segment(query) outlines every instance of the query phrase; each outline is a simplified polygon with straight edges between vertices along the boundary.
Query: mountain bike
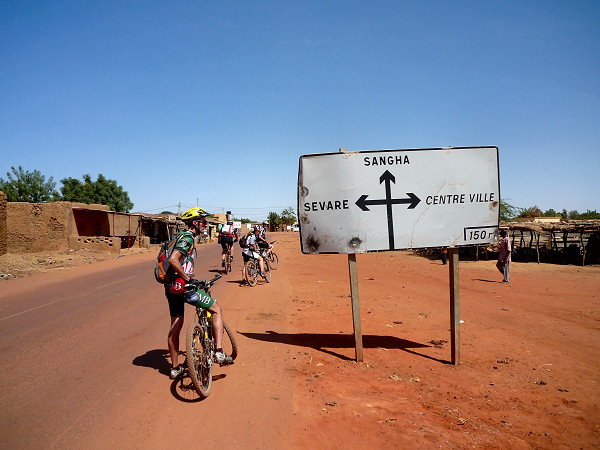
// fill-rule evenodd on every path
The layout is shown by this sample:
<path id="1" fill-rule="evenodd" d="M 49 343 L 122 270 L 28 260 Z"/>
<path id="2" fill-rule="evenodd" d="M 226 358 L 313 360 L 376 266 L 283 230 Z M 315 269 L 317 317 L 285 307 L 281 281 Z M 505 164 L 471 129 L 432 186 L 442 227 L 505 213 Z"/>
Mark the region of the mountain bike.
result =
<path id="1" fill-rule="evenodd" d="M 212 317 L 209 311 L 198 306 L 196 309 L 197 321 L 190 324 L 187 329 L 186 350 L 186 363 L 193 386 L 196 391 L 202 398 L 206 398 L 210 393 L 212 385 L 212 368 L 215 361 L 214 355 L 216 348 L 216 343 L 213 334 L 212 321 Z M 228 354 L 235 360 L 238 353 L 238 348 L 232 332 L 224 319 L 223 321 L 223 351 Z M 209 295 L 211 286 L 222 276 L 217 274 L 211 281 L 200 281 L 199 288 Z M 186 284 L 186 288 L 197 288 L 192 284 Z"/>
<path id="2" fill-rule="evenodd" d="M 258 277 L 260 276 L 260 265 L 258 259 L 252 257 L 245 263 L 244 270 L 244 275 L 246 280 L 248 284 L 252 287 L 256 285 L 258 281 Z M 269 284 L 271 281 L 271 269 L 268 258 L 266 255 L 266 250 L 260 249 L 260 253 L 264 260 L 265 280 Z"/>

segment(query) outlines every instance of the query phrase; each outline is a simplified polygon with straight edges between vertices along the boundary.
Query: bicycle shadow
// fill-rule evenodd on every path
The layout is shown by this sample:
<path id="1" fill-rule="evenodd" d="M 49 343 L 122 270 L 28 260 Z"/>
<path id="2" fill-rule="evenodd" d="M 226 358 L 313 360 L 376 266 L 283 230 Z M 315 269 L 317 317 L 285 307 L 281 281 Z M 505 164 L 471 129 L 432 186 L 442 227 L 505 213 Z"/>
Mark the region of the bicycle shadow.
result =
<path id="1" fill-rule="evenodd" d="M 160 374 L 169 377 L 171 368 L 169 351 L 165 349 L 154 349 L 148 351 L 144 354 L 134 358 L 131 364 L 142 367 L 146 367 L 157 370 Z M 172 395 L 177 399 L 184 402 L 197 402 L 204 399 L 197 394 L 194 388 L 186 368 L 185 374 L 177 379 L 172 380 L 170 388 Z M 226 377 L 226 374 L 213 374 L 212 379 L 213 383 Z M 185 364 L 185 351 L 179 351 L 179 355 L 184 358 Z"/>
<path id="2" fill-rule="evenodd" d="M 342 334 L 332 334 L 302 333 L 294 334 L 278 333 L 274 331 L 268 330 L 264 333 L 250 333 L 238 332 L 248 338 L 268 342 L 278 343 L 310 348 L 344 360 L 352 361 L 354 359 L 330 349 L 348 349 L 355 348 L 355 344 L 354 335 Z M 451 363 L 445 360 L 433 357 L 410 349 L 413 348 L 430 348 L 431 346 L 392 336 L 372 335 L 363 335 L 363 348 L 374 348 L 397 349 L 445 364 Z"/>

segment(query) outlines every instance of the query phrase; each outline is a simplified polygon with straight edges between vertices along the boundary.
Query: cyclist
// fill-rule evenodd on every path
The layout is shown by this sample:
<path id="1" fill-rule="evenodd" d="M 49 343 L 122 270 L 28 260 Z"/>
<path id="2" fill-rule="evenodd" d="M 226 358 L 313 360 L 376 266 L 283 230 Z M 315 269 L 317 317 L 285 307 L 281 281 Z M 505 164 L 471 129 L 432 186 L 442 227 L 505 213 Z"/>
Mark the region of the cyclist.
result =
<path id="1" fill-rule="evenodd" d="M 260 231 L 256 226 L 252 231 L 252 233 L 247 237 L 246 244 L 247 246 L 242 248 L 242 253 L 244 264 L 252 258 L 257 259 L 259 263 L 260 271 L 260 275 L 264 278 L 266 278 L 266 275 L 264 271 L 264 260 L 257 251 L 258 249 L 258 245 L 256 241 Z M 243 282 L 246 280 L 243 280 L 242 284 L 246 284 Z"/>
<path id="2" fill-rule="evenodd" d="M 184 366 L 178 363 L 179 344 L 180 334 L 184 321 L 184 303 L 210 310 L 212 316 L 213 331 L 216 341 L 216 347 L 215 358 L 218 363 L 232 363 L 232 357 L 225 354 L 222 347 L 223 331 L 222 309 L 216 301 L 199 288 L 188 290 L 184 288 L 185 284 L 199 284 L 198 280 L 193 279 L 194 259 L 196 255 L 195 240 L 207 227 L 206 216 L 210 214 L 197 206 L 186 211 L 181 217 L 188 229 L 180 234 L 176 242 L 172 253 L 169 258 L 169 262 L 177 278 L 165 286 L 165 294 L 168 301 L 171 319 L 171 323 L 168 335 L 168 347 L 171 359 L 172 368 L 170 374 L 171 380 L 178 377 L 184 372 Z"/>
<path id="3" fill-rule="evenodd" d="M 267 250 L 267 254 L 271 253 L 273 249 L 273 245 L 269 244 L 269 243 L 266 239 L 266 234 L 264 226 L 261 230 L 260 228 L 258 233 L 255 232 L 256 240 L 256 242 L 259 248 Z"/>
<path id="4" fill-rule="evenodd" d="M 233 227 L 233 221 L 229 219 L 229 214 L 228 217 L 227 224 L 220 227 L 218 239 L 222 247 L 222 267 L 225 267 L 225 256 L 228 252 L 233 262 L 233 243 L 238 240 L 238 236 L 237 232 Z"/>

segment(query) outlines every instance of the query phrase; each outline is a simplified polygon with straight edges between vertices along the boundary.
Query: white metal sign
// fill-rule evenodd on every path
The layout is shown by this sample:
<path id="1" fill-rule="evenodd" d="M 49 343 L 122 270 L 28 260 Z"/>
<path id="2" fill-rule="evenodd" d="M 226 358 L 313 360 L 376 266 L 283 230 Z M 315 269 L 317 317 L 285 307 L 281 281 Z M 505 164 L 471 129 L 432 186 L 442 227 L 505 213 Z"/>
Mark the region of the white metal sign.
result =
<path id="1" fill-rule="evenodd" d="M 305 155 L 300 157 L 298 181 L 298 213 L 303 253 L 353 253 L 434 247 L 465 246 L 490 243 L 497 241 L 500 200 L 497 147 L 475 147 L 345 152 Z"/>

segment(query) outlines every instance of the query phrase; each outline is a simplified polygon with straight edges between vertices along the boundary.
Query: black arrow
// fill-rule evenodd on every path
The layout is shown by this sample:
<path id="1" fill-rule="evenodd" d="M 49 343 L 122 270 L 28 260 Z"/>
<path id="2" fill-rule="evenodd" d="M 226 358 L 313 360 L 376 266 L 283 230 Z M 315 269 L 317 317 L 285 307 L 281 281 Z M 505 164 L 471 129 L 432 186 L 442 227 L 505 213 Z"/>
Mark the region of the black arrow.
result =
<path id="1" fill-rule="evenodd" d="M 393 214 L 392 205 L 397 204 L 409 204 L 408 209 L 413 209 L 419 204 L 420 200 L 414 193 L 407 193 L 409 198 L 397 199 L 391 199 L 391 182 L 395 183 L 395 177 L 387 170 L 380 176 L 380 183 L 385 182 L 386 199 L 367 200 L 368 195 L 362 195 L 355 203 L 362 211 L 370 211 L 368 207 L 370 205 L 386 205 L 387 209 L 388 232 L 390 251 L 395 249 L 393 225 Z"/>
<path id="2" fill-rule="evenodd" d="M 354 203 L 364 211 L 371 211 L 368 207 L 370 205 L 381 205 L 389 203 L 386 199 L 372 200 L 367 200 L 368 195 L 363 195 Z M 410 204 L 407 209 L 413 209 L 419 204 L 421 200 L 413 193 L 405 193 L 411 198 L 397 199 L 390 199 L 390 204 Z"/>

